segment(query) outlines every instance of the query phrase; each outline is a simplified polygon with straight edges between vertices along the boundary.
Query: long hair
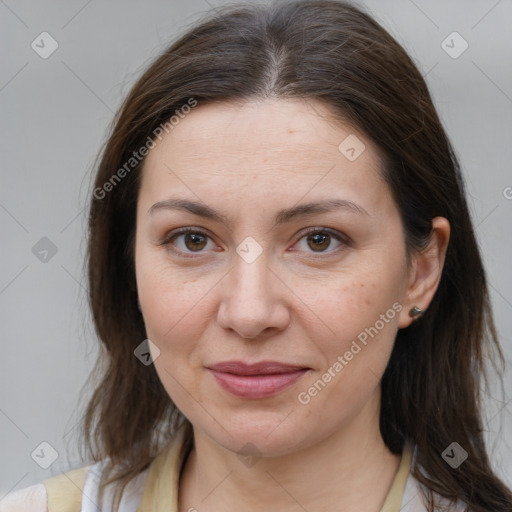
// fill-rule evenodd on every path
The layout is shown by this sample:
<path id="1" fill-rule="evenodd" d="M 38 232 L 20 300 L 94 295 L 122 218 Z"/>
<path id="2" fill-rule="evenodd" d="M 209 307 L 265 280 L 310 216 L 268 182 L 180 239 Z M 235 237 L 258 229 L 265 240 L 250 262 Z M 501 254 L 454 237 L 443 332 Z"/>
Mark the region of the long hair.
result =
<path id="1" fill-rule="evenodd" d="M 301 0 L 267 5 L 239 5 L 221 9 L 199 22 L 158 56 L 131 89 L 114 120 L 109 137 L 101 153 L 90 204 L 88 250 L 89 295 L 95 328 L 102 345 L 97 371 L 98 381 L 83 418 L 83 437 L 93 460 L 111 460 L 111 482 L 118 482 L 121 493 L 127 481 L 148 467 L 165 443 L 171 441 L 180 415 L 160 382 L 153 365 L 143 366 L 132 353 L 147 336 L 138 304 L 134 260 L 135 213 L 143 162 L 139 151 L 170 118 L 193 100 L 199 105 L 215 102 L 269 98 L 301 98 L 321 100 L 337 118 L 356 127 L 377 145 L 385 163 L 384 175 L 401 215 L 408 252 L 419 250 L 428 242 L 434 216 L 446 217 L 451 225 L 451 237 L 439 287 L 425 315 L 409 327 L 399 330 L 388 366 L 382 378 L 381 433 L 387 447 L 397 455 L 408 438 L 418 446 L 412 474 L 426 486 L 425 497 L 431 512 L 435 507 L 433 491 L 450 500 L 462 500 L 475 512 L 512 510 L 512 495 L 492 470 L 484 444 L 481 411 L 480 381 L 485 375 L 485 358 L 503 361 L 490 308 L 486 278 L 465 197 L 464 186 L 458 162 L 438 116 L 423 77 L 402 47 L 370 15 L 347 3 L 334 0 Z M 468 458 L 456 471 L 443 460 L 442 453 L 454 440 L 466 450 Z"/>

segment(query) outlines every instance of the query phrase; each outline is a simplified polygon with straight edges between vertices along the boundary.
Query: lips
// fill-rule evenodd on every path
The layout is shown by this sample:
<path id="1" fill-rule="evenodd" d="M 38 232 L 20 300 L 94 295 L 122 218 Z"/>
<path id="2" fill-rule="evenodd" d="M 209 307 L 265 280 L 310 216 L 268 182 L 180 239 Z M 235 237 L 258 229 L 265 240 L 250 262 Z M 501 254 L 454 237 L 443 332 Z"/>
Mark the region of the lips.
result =
<path id="1" fill-rule="evenodd" d="M 227 361 L 212 365 L 207 367 L 219 385 L 225 390 L 238 397 L 256 399 L 269 397 L 277 394 L 293 384 L 304 375 L 309 368 L 300 366 L 292 365 L 271 361 L 265 361 L 253 364 L 248 364 L 241 361 Z"/>

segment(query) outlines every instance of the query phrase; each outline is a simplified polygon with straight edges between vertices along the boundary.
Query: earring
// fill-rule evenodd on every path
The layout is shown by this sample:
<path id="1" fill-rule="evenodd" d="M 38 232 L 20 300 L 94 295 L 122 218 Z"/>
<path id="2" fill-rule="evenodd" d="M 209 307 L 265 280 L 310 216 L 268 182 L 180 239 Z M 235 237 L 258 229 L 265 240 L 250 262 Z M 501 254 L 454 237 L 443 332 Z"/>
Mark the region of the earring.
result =
<path id="1" fill-rule="evenodd" d="M 413 306 L 410 310 L 409 312 L 409 316 L 415 320 L 419 318 L 423 315 L 423 310 L 420 308 L 416 306 Z"/>

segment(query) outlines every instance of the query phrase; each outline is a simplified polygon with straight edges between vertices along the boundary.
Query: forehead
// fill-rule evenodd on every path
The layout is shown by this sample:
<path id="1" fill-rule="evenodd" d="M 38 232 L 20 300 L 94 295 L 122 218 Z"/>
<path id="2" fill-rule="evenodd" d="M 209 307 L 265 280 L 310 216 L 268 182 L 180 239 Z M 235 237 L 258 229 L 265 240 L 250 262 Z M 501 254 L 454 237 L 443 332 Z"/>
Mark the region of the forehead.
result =
<path id="1" fill-rule="evenodd" d="M 358 130 L 334 117 L 327 106 L 317 101 L 305 101 L 298 99 L 274 99 L 262 101 L 250 101 L 242 103 L 227 102 L 198 105 L 182 118 L 149 153 L 144 164 L 141 195 L 148 195 L 157 200 L 167 190 L 179 191 L 188 196 L 196 195 L 203 200 L 215 200 L 213 195 L 230 196 L 230 200 L 248 200 L 261 194 L 260 200 L 273 201 L 287 200 L 294 196 L 296 201 L 307 194 L 307 199 L 315 199 L 315 194 L 324 195 L 338 189 L 349 195 L 365 193 L 370 196 L 367 203 L 375 203 L 385 184 L 381 178 L 381 162 L 377 148 Z"/>
<path id="2" fill-rule="evenodd" d="M 269 99 L 242 102 L 219 102 L 202 105 L 200 103 L 187 114 L 183 114 L 171 131 L 158 144 L 160 151 L 165 151 L 166 146 L 181 146 L 190 151 L 189 157 L 194 158 L 206 157 L 201 151 L 208 149 L 212 155 L 221 155 L 227 159 L 241 155 L 253 154 L 263 151 L 280 152 L 295 151 L 301 147 L 305 150 L 300 158 L 315 159 L 329 146 L 334 156 L 339 156 L 339 144 L 348 136 L 356 137 L 365 144 L 366 148 L 373 158 L 378 160 L 378 150 L 356 128 L 334 116 L 330 108 L 318 100 L 284 99 Z M 232 149 L 228 154 L 222 152 L 225 148 Z"/>

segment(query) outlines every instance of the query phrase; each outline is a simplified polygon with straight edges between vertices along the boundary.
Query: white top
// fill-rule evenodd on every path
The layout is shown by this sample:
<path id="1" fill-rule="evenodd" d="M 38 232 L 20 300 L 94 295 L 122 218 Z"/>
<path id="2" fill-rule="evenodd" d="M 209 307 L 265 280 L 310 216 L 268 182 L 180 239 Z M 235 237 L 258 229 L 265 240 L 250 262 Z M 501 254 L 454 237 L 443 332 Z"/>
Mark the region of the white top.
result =
<path id="1" fill-rule="evenodd" d="M 40 483 L 14 492 L 10 494 L 0 502 L 0 512 L 48 512 L 46 489 L 44 484 Z M 95 504 L 97 500 L 97 470 L 91 471 L 98 466 L 94 465 L 88 473 L 84 487 L 81 512 L 112 511 L 112 501 L 110 496 L 110 505 L 104 503 L 99 509 Z M 426 508 L 421 499 L 419 484 L 410 474 L 407 480 L 401 505 L 400 512 L 425 512 Z M 121 512 L 136 512 L 142 495 L 144 477 L 148 470 L 139 475 L 138 480 L 129 486 L 131 492 L 123 496 L 120 508 Z M 466 510 L 461 503 L 452 512 L 462 512 Z"/>
<path id="2" fill-rule="evenodd" d="M 104 461 L 100 461 L 90 467 L 86 475 L 82 495 L 81 508 L 80 512 L 113 512 L 113 498 L 112 487 L 108 486 L 101 500 L 99 493 L 99 483 Z M 46 486 L 42 483 L 34 485 L 11 493 L 0 502 L 0 512 L 48 512 Z M 131 481 L 127 486 L 121 500 L 120 507 L 120 512 L 136 512 L 142 497 L 145 483 L 149 472 L 148 468 Z M 426 512 L 426 507 L 422 500 L 422 495 L 420 489 L 421 485 L 409 472 L 406 482 L 399 512 Z M 466 507 L 460 502 L 454 507 L 445 509 L 446 511 L 455 512 L 466 512 Z M 448 501 L 441 498 L 441 503 L 447 507 Z M 413 463 L 416 455 L 416 450 L 414 450 Z"/>

